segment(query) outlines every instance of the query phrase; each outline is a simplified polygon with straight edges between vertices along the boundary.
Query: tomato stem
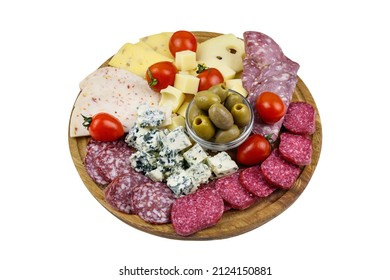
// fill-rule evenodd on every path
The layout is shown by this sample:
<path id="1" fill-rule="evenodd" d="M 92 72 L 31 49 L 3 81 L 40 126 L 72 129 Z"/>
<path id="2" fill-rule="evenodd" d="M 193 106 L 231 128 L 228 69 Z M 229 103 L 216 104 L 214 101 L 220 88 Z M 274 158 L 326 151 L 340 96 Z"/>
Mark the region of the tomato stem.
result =
<path id="1" fill-rule="evenodd" d="M 153 87 L 153 86 L 157 85 L 157 81 L 158 82 L 156 78 L 154 78 L 150 70 L 150 68 L 148 68 L 147 71 L 147 73 L 151 81 L 149 82 L 149 86 Z"/>
<path id="2" fill-rule="evenodd" d="M 88 129 L 92 121 L 92 117 L 87 117 L 81 114 L 81 115 L 83 118 L 84 119 L 82 125 Z"/>
<path id="3" fill-rule="evenodd" d="M 204 64 L 198 64 L 196 72 L 198 74 L 206 70 L 207 69 L 209 68 Z"/>

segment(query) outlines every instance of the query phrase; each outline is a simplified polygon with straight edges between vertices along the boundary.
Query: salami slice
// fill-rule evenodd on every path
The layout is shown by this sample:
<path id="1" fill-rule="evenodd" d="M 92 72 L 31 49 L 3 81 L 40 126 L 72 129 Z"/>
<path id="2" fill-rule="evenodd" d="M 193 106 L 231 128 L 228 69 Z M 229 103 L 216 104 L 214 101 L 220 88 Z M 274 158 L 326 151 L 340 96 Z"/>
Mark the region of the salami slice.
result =
<path id="1" fill-rule="evenodd" d="M 299 64 L 293 61 L 284 55 L 279 45 L 271 38 L 266 35 L 259 32 L 251 32 L 244 32 L 244 40 L 246 51 L 246 56 L 243 63 L 243 73 L 242 78 L 244 86 L 249 93 L 247 97 L 255 112 L 256 110 L 256 102 L 259 95 L 266 91 L 273 92 L 281 97 L 287 108 L 290 102 L 297 83 L 297 72 L 299 68 Z M 254 121 L 253 132 L 265 136 L 270 136 L 271 140 L 275 141 L 283 124 L 283 118 L 278 122 L 271 125 L 263 123 L 256 113 Z"/>
<path id="2" fill-rule="evenodd" d="M 122 176 L 117 177 L 105 188 L 104 193 L 105 200 L 110 206 L 119 211 L 125 213 L 130 214 L 134 212 L 134 209 L 132 201 L 132 195 L 134 188 L 144 181 L 147 177 L 141 174 L 133 172 L 135 173 L 131 173 L 120 175 Z"/>
<path id="3" fill-rule="evenodd" d="M 261 165 L 261 170 L 264 176 L 264 177 L 271 186 L 278 187 L 284 189 L 290 189 L 298 177 L 301 171 L 300 167 L 285 160 L 281 157 L 278 149 L 277 148 L 272 151 L 270 155 Z"/>
<path id="4" fill-rule="evenodd" d="M 134 149 L 130 147 L 124 142 L 120 142 L 116 145 L 107 146 L 104 150 L 100 152 L 96 159 L 96 165 L 101 175 L 105 181 L 110 182 L 120 175 L 130 173 L 132 169 L 129 163 L 129 157 L 134 153 Z"/>
<path id="5" fill-rule="evenodd" d="M 187 236 L 212 226 L 218 223 L 222 216 L 224 211 L 224 201 L 215 189 L 210 187 L 205 187 L 192 194 L 178 198 L 173 204 L 171 218 L 172 216 L 172 224 L 175 231 L 178 235 Z"/>
<path id="6" fill-rule="evenodd" d="M 289 133 L 282 133 L 280 137 L 279 151 L 282 157 L 286 160 L 297 165 L 303 166 L 310 164 L 312 155 L 312 142 L 310 138 L 306 136 L 301 135 L 297 135 Z"/>
<path id="7" fill-rule="evenodd" d="M 87 145 L 86 150 L 86 155 L 84 161 L 85 168 L 88 174 L 94 182 L 100 185 L 107 185 L 109 182 L 102 173 L 99 167 L 96 163 L 96 160 L 102 151 L 103 151 L 108 147 L 113 147 L 117 145 L 121 145 L 120 140 L 111 142 L 106 142 L 94 140 L 93 138 L 90 138 Z"/>
<path id="8" fill-rule="evenodd" d="M 310 104 L 305 102 L 292 102 L 289 107 L 286 113 L 283 124 L 284 127 L 291 132 L 298 134 L 309 135 L 315 133 L 315 111 L 314 107 Z"/>
<path id="9" fill-rule="evenodd" d="M 251 193 L 259 197 L 263 198 L 269 196 L 276 188 L 270 186 L 266 181 L 261 171 L 260 170 L 260 166 L 256 165 L 245 169 L 241 172 L 240 177 L 240 182 L 245 189 Z"/>
<path id="10" fill-rule="evenodd" d="M 132 195 L 132 199 L 133 211 L 143 220 L 149 223 L 156 224 L 160 224 L 169 223 L 171 220 L 171 211 L 172 205 L 176 199 L 174 195 L 171 190 L 167 187 L 165 183 L 149 181 L 141 184 L 134 189 Z"/>
<path id="11" fill-rule="evenodd" d="M 240 172 L 236 172 L 232 174 L 218 179 L 215 186 L 216 189 L 223 199 L 225 201 L 233 208 L 236 209 L 241 210 L 245 209 L 249 207 L 257 201 L 257 198 L 246 190 L 241 184 L 239 180 Z"/>

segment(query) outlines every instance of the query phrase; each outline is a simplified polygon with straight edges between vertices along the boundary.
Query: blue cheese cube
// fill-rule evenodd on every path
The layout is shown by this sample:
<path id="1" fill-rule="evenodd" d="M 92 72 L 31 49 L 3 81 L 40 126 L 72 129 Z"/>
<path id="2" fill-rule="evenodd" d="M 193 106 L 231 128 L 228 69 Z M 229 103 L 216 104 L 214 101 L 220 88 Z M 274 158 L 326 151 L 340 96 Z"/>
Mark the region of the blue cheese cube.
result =
<path id="1" fill-rule="evenodd" d="M 158 151 L 160 148 L 162 144 L 162 140 L 164 136 L 163 132 L 157 129 L 152 129 L 136 139 L 136 145 L 137 149 L 146 152 Z"/>
<path id="2" fill-rule="evenodd" d="M 187 170 L 181 170 L 180 172 L 172 174 L 172 175 L 167 178 L 167 185 L 177 197 L 178 196 L 189 194 L 196 190 L 193 183 L 192 178 L 193 177 L 189 177 L 186 171 Z"/>
<path id="3" fill-rule="evenodd" d="M 201 146 L 197 143 L 196 144 L 183 154 L 184 159 L 186 160 L 189 165 L 194 165 L 203 162 L 206 158 L 207 160 L 208 155 Z"/>
<path id="4" fill-rule="evenodd" d="M 125 141 L 128 145 L 133 147 L 137 149 L 137 150 L 141 150 L 143 148 L 142 147 L 139 142 L 143 143 L 142 142 L 142 140 L 138 140 L 139 139 L 140 139 L 145 135 L 150 132 L 150 129 L 148 128 L 141 127 L 139 124 L 135 123 L 131 128 L 125 139 Z"/>
<path id="5" fill-rule="evenodd" d="M 191 165 L 186 171 L 188 177 L 192 177 L 193 184 L 196 188 L 202 184 L 207 183 L 212 174 L 209 166 L 203 163 L 197 163 L 199 164 Z"/>
<path id="6" fill-rule="evenodd" d="M 179 152 L 192 145 L 192 144 L 189 138 L 185 132 L 183 127 L 180 126 L 171 131 L 163 140 L 163 145 L 168 149 L 174 151 Z"/>
<path id="7" fill-rule="evenodd" d="M 166 171 L 171 171 L 169 170 L 180 168 L 182 167 L 184 163 L 184 159 L 182 155 L 177 151 L 171 150 L 167 147 L 166 146 L 159 152 L 158 165 Z"/>
<path id="8" fill-rule="evenodd" d="M 152 180 L 156 182 L 162 182 L 164 180 L 164 176 L 163 172 L 161 168 L 157 167 L 157 168 L 146 173 L 145 175 L 151 179 Z"/>
<path id="9" fill-rule="evenodd" d="M 157 168 L 157 159 L 154 155 L 147 153 L 143 151 L 137 151 L 131 155 L 129 159 L 130 163 L 131 166 L 138 172 L 142 172 L 146 173 L 151 171 Z"/>
<path id="10" fill-rule="evenodd" d="M 235 161 L 233 161 L 229 155 L 225 152 L 221 152 L 212 157 L 207 158 L 207 163 L 210 167 L 212 171 L 215 175 L 217 177 L 222 177 L 233 173 L 237 171 L 238 167 Z"/>
<path id="11" fill-rule="evenodd" d="M 165 113 L 162 111 L 156 108 L 146 105 L 140 105 L 137 109 L 137 116 L 138 114 L 137 123 L 142 127 L 157 127 L 163 124 L 163 123 L 165 119 Z"/>

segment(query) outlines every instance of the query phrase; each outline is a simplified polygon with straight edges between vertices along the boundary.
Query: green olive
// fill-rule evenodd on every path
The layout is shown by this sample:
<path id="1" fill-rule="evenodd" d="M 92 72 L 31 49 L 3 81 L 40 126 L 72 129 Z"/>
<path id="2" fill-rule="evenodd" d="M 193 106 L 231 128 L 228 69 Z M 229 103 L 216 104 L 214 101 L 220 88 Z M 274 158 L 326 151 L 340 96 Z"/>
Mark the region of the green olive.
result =
<path id="1" fill-rule="evenodd" d="M 234 140 L 240 136 L 240 130 L 237 125 L 233 125 L 232 127 L 227 130 L 218 130 L 216 134 L 215 135 L 215 142 L 218 143 L 226 143 Z"/>
<path id="2" fill-rule="evenodd" d="M 243 102 L 242 97 L 240 94 L 235 93 L 231 93 L 226 99 L 225 102 L 225 106 L 230 112 L 234 105 L 238 103 L 242 103 Z"/>
<path id="3" fill-rule="evenodd" d="M 225 106 L 219 103 L 215 103 L 209 108 L 208 112 L 210 120 L 212 121 L 215 126 L 221 129 L 226 130 L 230 128 L 234 123 L 233 117 L 231 113 L 225 108 Z"/>
<path id="4" fill-rule="evenodd" d="M 213 92 L 217 94 L 220 98 L 222 103 L 223 102 L 224 102 L 228 95 L 228 89 L 225 82 L 218 84 L 211 87 L 208 90 Z"/>
<path id="5" fill-rule="evenodd" d="M 208 117 L 204 115 L 200 115 L 196 117 L 195 118 L 192 123 L 192 128 L 197 135 L 205 140 L 209 140 L 210 139 L 214 136 L 215 132 L 215 130 L 214 126 Z"/>
<path id="6" fill-rule="evenodd" d="M 192 104 L 190 108 L 188 110 L 188 118 L 190 123 L 192 123 L 195 118 L 200 115 L 206 115 L 206 113 L 200 109 L 198 108 L 194 102 L 192 102 Z"/>
<path id="7" fill-rule="evenodd" d="M 231 111 L 232 117 L 233 115 L 234 123 L 239 127 L 243 127 L 249 124 L 251 115 L 250 116 L 250 111 L 248 107 L 245 104 L 241 103 L 237 103 L 232 107 Z"/>
<path id="8" fill-rule="evenodd" d="M 205 90 L 197 93 L 194 98 L 194 102 L 198 107 L 199 109 L 204 110 L 208 110 L 212 104 L 219 103 L 221 103 L 221 99 L 220 98 L 216 93 L 206 90 Z"/>

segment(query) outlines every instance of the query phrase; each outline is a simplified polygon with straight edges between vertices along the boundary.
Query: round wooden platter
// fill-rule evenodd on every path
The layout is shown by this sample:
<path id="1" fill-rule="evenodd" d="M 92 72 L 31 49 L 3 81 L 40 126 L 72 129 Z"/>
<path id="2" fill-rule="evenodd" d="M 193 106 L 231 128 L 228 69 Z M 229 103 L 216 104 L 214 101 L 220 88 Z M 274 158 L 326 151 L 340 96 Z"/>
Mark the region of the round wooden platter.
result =
<path id="1" fill-rule="evenodd" d="M 311 164 L 304 167 L 299 177 L 291 189 L 287 190 L 278 190 L 268 197 L 264 199 L 259 200 L 256 204 L 245 210 L 240 211 L 236 210 L 230 210 L 224 213 L 222 219 L 214 226 L 196 233 L 187 237 L 183 237 L 176 234 L 171 224 L 157 225 L 153 225 L 145 222 L 136 215 L 125 214 L 117 211 L 110 207 L 104 200 L 103 188 L 94 183 L 87 173 L 84 166 L 83 162 L 86 152 L 86 146 L 88 141 L 88 137 L 72 138 L 68 136 L 69 147 L 74 164 L 82 180 L 95 199 L 110 212 L 115 216 L 127 224 L 142 231 L 165 238 L 187 240 L 208 240 L 228 238 L 242 234 L 257 228 L 279 215 L 294 203 L 307 186 L 314 172 L 320 156 L 322 141 L 322 129 L 320 117 L 316 104 L 310 92 L 302 80 L 298 77 L 297 85 L 293 97 L 293 101 L 302 101 L 312 104 L 316 110 L 316 128 L 315 132 L 312 136 L 313 150 Z M 221 34 L 209 32 L 193 32 L 196 36 L 199 42 L 203 41 Z M 107 66 L 108 60 L 100 66 Z"/>

